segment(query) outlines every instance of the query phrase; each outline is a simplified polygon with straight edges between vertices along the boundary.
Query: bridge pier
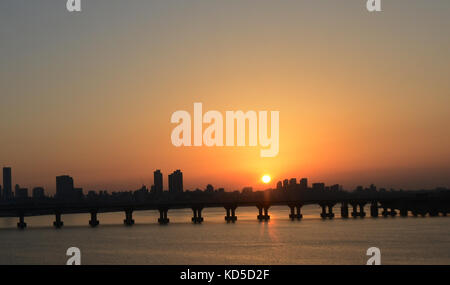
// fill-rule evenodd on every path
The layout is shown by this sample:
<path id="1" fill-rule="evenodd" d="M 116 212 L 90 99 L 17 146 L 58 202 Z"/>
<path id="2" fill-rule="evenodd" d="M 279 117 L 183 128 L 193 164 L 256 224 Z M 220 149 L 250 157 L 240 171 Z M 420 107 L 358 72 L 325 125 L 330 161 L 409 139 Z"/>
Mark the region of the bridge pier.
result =
<path id="1" fill-rule="evenodd" d="M 301 213 L 301 209 L 302 205 L 297 205 L 296 208 L 296 216 L 297 220 L 299 220 L 303 218 L 303 215 Z"/>
<path id="2" fill-rule="evenodd" d="M 268 210 L 270 206 L 257 206 L 257 207 L 259 211 L 259 215 L 257 217 L 259 221 L 263 221 L 261 220 L 268 221 L 270 219 L 270 215 L 268 215 Z M 264 213 L 263 215 L 263 211 L 264 209 Z"/>
<path id="3" fill-rule="evenodd" d="M 62 222 L 61 218 L 61 214 L 60 212 L 56 212 L 55 215 L 55 219 L 54 224 L 53 222 L 54 227 L 58 229 L 62 227 L 64 223 Z"/>
<path id="4" fill-rule="evenodd" d="M 229 222 L 233 222 L 234 223 L 237 219 L 235 212 L 236 206 L 227 206 L 225 207 L 226 211 L 225 221 Z"/>
<path id="5" fill-rule="evenodd" d="M 351 205 L 353 209 L 351 215 L 354 219 L 355 218 L 359 216 L 358 210 L 357 209 L 358 205 L 356 204 L 351 204 Z"/>
<path id="6" fill-rule="evenodd" d="M 367 215 L 366 214 L 364 210 L 365 203 L 361 203 L 359 204 L 360 210 L 359 216 L 362 218 L 363 218 Z"/>
<path id="7" fill-rule="evenodd" d="M 436 209 L 430 209 L 429 212 L 430 217 L 434 217 L 439 216 L 439 211 Z"/>
<path id="8" fill-rule="evenodd" d="M 327 215 L 329 219 L 331 219 L 335 217 L 335 214 L 333 212 L 333 205 L 329 204 L 328 207 L 328 213 Z"/>
<path id="9" fill-rule="evenodd" d="M 291 220 L 295 220 L 296 218 L 295 210 L 295 206 L 293 205 L 288 205 L 290 209 L 290 212 L 289 217 Z"/>
<path id="10" fill-rule="evenodd" d="M 201 215 L 202 209 L 204 208 L 200 207 L 194 207 L 193 209 L 192 207 L 193 213 L 192 222 L 196 224 L 199 223 L 199 224 L 203 222 L 204 219 L 203 218 Z"/>
<path id="11" fill-rule="evenodd" d="M 402 207 L 400 210 L 400 216 L 403 217 L 407 217 L 408 215 L 408 209 L 406 207 Z"/>
<path id="12" fill-rule="evenodd" d="M 289 218 L 292 220 L 298 219 L 296 220 L 298 220 L 302 219 L 303 215 L 301 213 L 301 209 L 302 205 L 295 205 L 291 204 L 287 206 L 289 206 L 290 210 Z"/>
<path id="13" fill-rule="evenodd" d="M 378 202 L 375 201 L 371 203 L 370 210 L 371 217 L 378 217 L 379 212 L 378 207 Z"/>
<path id="14" fill-rule="evenodd" d="M 391 208 L 390 215 L 390 216 L 395 217 L 397 214 L 397 210 L 396 212 L 395 208 Z"/>
<path id="15" fill-rule="evenodd" d="M 158 218 L 158 223 L 162 225 L 167 224 L 169 223 L 169 219 L 167 218 L 168 210 L 167 208 L 160 208 L 159 210 L 160 214 L 160 218 Z"/>
<path id="16" fill-rule="evenodd" d="M 126 209 L 125 212 L 125 216 L 126 218 L 124 220 L 124 224 L 128 226 L 130 226 L 134 224 L 135 222 L 132 217 L 133 210 L 131 209 Z"/>
<path id="17" fill-rule="evenodd" d="M 327 218 L 326 205 L 324 204 L 320 204 L 320 206 L 322 209 L 322 211 L 320 215 L 322 219 L 326 219 Z"/>
<path id="18" fill-rule="evenodd" d="M 24 214 L 20 214 L 19 217 L 19 223 L 18 221 L 17 226 L 19 229 L 23 229 L 26 228 L 27 224 L 24 221 Z"/>
<path id="19" fill-rule="evenodd" d="M 99 222 L 97 218 L 97 211 L 92 210 L 90 213 L 91 215 L 91 219 L 89 220 L 89 224 L 91 227 L 95 227 L 99 225 Z"/>
<path id="20" fill-rule="evenodd" d="M 345 202 L 341 204 L 341 217 L 344 218 L 348 218 L 349 215 L 348 210 L 348 204 Z"/>

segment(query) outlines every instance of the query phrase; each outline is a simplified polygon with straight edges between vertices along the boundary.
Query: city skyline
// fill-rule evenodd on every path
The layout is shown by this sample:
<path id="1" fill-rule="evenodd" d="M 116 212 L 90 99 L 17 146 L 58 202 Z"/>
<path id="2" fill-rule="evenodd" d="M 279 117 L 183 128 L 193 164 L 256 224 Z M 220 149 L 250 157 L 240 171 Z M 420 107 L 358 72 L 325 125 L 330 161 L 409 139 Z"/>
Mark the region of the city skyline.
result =
<path id="1" fill-rule="evenodd" d="M 0 6 L 0 33 L 2 40 L 0 56 L 0 90 L 3 108 L 0 112 L 0 163 L 12 166 L 14 179 L 25 187 L 40 185 L 55 192 L 53 176 L 66 173 L 73 175 L 84 188 L 133 189 L 152 181 L 152 170 L 159 168 L 165 174 L 181 168 L 186 176 L 183 186 L 188 189 L 209 183 L 229 189 L 240 189 L 246 186 L 262 188 L 261 175 L 268 174 L 274 179 L 301 175 L 316 181 L 331 183 L 338 181 L 347 188 L 373 183 L 384 187 L 405 188 L 431 188 L 450 185 L 450 111 L 449 83 L 446 75 L 450 73 L 450 39 L 444 32 L 450 29 L 449 13 L 450 3 L 445 0 L 427 1 L 413 0 L 385 1 L 382 13 L 368 13 L 363 3 L 356 5 L 350 1 L 287 1 L 281 5 L 272 1 L 236 1 L 198 0 L 196 4 L 167 1 L 142 1 L 134 3 L 100 0 L 87 4 L 88 8 L 78 13 L 71 13 L 49 1 L 1 1 Z M 204 109 L 224 113 L 228 110 L 279 110 L 279 151 L 277 157 L 261 158 L 259 147 L 175 147 L 171 142 L 172 124 L 169 117 L 177 110 L 185 110 L 192 114 L 194 102 L 202 102 Z"/>
<path id="2" fill-rule="evenodd" d="M 85 196 L 88 196 L 93 193 L 100 194 L 124 193 L 129 192 L 137 193 L 143 190 L 149 193 L 164 193 L 173 194 L 197 191 L 212 192 L 216 191 L 234 192 L 238 191 L 244 193 L 249 191 L 282 190 L 286 190 L 294 187 L 305 190 L 308 189 L 316 191 L 362 191 L 363 189 L 374 191 L 378 188 L 374 183 L 357 185 L 354 189 L 345 188 L 342 184 L 333 184 L 315 181 L 311 181 L 306 177 L 299 177 L 298 183 L 296 177 L 286 178 L 277 181 L 273 180 L 264 184 L 267 187 L 254 189 L 250 186 L 242 186 L 241 188 L 227 189 L 223 187 L 215 187 L 210 183 L 188 189 L 184 189 L 183 184 L 183 172 L 179 169 L 172 172 L 167 175 L 168 186 L 164 189 L 163 184 L 164 176 L 160 169 L 153 170 L 153 183 L 147 184 L 141 184 L 140 187 L 130 188 L 124 188 L 117 191 L 105 188 L 96 189 L 79 187 L 75 187 L 74 178 L 66 174 L 56 176 L 56 184 L 55 191 L 47 191 L 53 188 L 46 188 L 39 185 L 34 185 L 30 187 L 30 192 L 28 187 L 21 187 L 19 183 L 15 183 L 14 191 L 12 186 L 14 183 L 12 176 L 13 171 L 11 167 L 3 167 L 3 184 L 0 184 L 0 199 L 5 201 L 17 199 L 20 200 L 31 198 L 35 198 L 39 199 L 47 197 L 51 197 L 68 202 L 76 201 Z M 432 188 L 398 189 L 391 187 L 378 187 L 381 191 L 392 190 L 426 190 L 447 189 L 447 186 L 440 185 Z M 370 185 L 368 188 L 364 187 Z"/>

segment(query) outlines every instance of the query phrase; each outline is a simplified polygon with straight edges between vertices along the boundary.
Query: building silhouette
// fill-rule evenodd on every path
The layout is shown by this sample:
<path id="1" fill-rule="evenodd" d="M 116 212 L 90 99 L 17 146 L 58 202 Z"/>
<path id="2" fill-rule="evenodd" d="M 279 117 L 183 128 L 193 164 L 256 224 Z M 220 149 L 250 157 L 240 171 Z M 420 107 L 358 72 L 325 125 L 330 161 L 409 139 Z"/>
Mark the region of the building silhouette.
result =
<path id="1" fill-rule="evenodd" d="M 57 176 L 56 179 L 56 198 L 60 200 L 64 200 L 69 201 L 78 200 L 83 197 L 82 196 L 82 189 L 80 188 L 74 188 L 74 183 L 73 178 L 67 175 L 63 175 L 61 176 Z"/>
<path id="2" fill-rule="evenodd" d="M 300 189 L 305 190 L 309 187 L 308 186 L 307 178 L 302 178 L 300 181 Z"/>
<path id="3" fill-rule="evenodd" d="M 179 170 L 177 170 L 168 176 L 169 184 L 169 193 L 182 193 L 183 191 L 183 181 L 182 172 Z"/>
<path id="4" fill-rule="evenodd" d="M 34 189 L 33 187 L 32 194 L 32 198 L 35 199 L 41 199 L 45 197 L 44 188 L 42 187 L 35 187 Z"/>
<path id="5" fill-rule="evenodd" d="M 17 183 L 15 186 L 15 199 L 19 200 L 23 200 L 28 198 L 28 189 L 26 188 L 21 188 Z"/>
<path id="6" fill-rule="evenodd" d="M 277 184 L 276 188 L 277 186 L 277 190 L 282 190 L 283 189 L 282 182 L 283 181 L 278 181 Z"/>
<path id="7" fill-rule="evenodd" d="M 12 195 L 12 181 L 11 168 L 9 167 L 4 167 L 3 170 L 3 195 L 2 195 L 4 200 L 10 200 L 13 198 Z"/>
<path id="8" fill-rule="evenodd" d="M 163 176 L 160 170 L 156 170 L 155 172 L 154 170 L 154 190 L 158 193 L 164 192 L 163 191 Z"/>

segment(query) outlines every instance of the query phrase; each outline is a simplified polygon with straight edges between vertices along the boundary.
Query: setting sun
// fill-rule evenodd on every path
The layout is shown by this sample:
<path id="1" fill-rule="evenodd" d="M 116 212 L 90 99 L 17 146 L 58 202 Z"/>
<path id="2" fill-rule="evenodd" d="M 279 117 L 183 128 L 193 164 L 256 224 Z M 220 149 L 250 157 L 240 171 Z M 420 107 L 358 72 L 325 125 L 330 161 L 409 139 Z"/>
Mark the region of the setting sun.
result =
<path id="1" fill-rule="evenodd" d="M 268 175 L 264 175 L 262 178 L 263 183 L 267 183 L 266 184 L 270 182 L 271 181 L 271 177 Z"/>

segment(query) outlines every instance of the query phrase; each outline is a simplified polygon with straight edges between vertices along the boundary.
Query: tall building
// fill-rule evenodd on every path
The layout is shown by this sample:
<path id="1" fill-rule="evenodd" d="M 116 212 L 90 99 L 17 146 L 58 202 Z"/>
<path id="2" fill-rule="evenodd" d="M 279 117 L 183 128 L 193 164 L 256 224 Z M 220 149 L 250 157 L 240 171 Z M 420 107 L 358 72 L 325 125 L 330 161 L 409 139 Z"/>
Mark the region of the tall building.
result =
<path id="1" fill-rule="evenodd" d="M 163 176 L 160 170 L 156 170 L 155 172 L 154 170 L 154 190 L 157 192 L 162 192 L 163 190 Z"/>
<path id="2" fill-rule="evenodd" d="M 277 188 L 278 190 L 282 190 L 283 188 L 282 183 L 283 182 L 279 181 L 277 183 Z"/>
<path id="3" fill-rule="evenodd" d="M 40 199 L 45 197 L 44 190 L 44 188 L 42 187 L 34 187 L 32 191 L 32 195 L 33 199 Z"/>
<path id="4" fill-rule="evenodd" d="M 4 167 L 3 170 L 3 199 L 6 200 L 11 200 L 12 198 L 12 181 L 11 168 L 9 167 Z"/>
<path id="5" fill-rule="evenodd" d="M 302 178 L 300 181 L 300 189 L 307 189 L 308 185 L 307 178 Z"/>
<path id="6" fill-rule="evenodd" d="M 168 176 L 169 184 L 169 193 L 179 193 L 183 192 L 183 183 L 182 172 L 179 170 L 177 170 Z"/>
<path id="7" fill-rule="evenodd" d="M 79 200 L 82 196 L 82 188 L 74 188 L 74 183 L 73 178 L 67 175 L 63 175 L 61 176 L 57 176 L 56 179 L 56 198 L 62 200 L 68 200 L 72 201 L 75 200 Z"/>
<path id="8" fill-rule="evenodd" d="M 16 200 L 20 200 L 27 199 L 28 197 L 28 189 L 26 188 L 21 188 L 17 183 L 15 186 L 15 198 Z"/>
<path id="9" fill-rule="evenodd" d="M 312 184 L 313 190 L 318 191 L 324 191 L 325 189 L 325 184 L 323 183 L 314 183 Z"/>

